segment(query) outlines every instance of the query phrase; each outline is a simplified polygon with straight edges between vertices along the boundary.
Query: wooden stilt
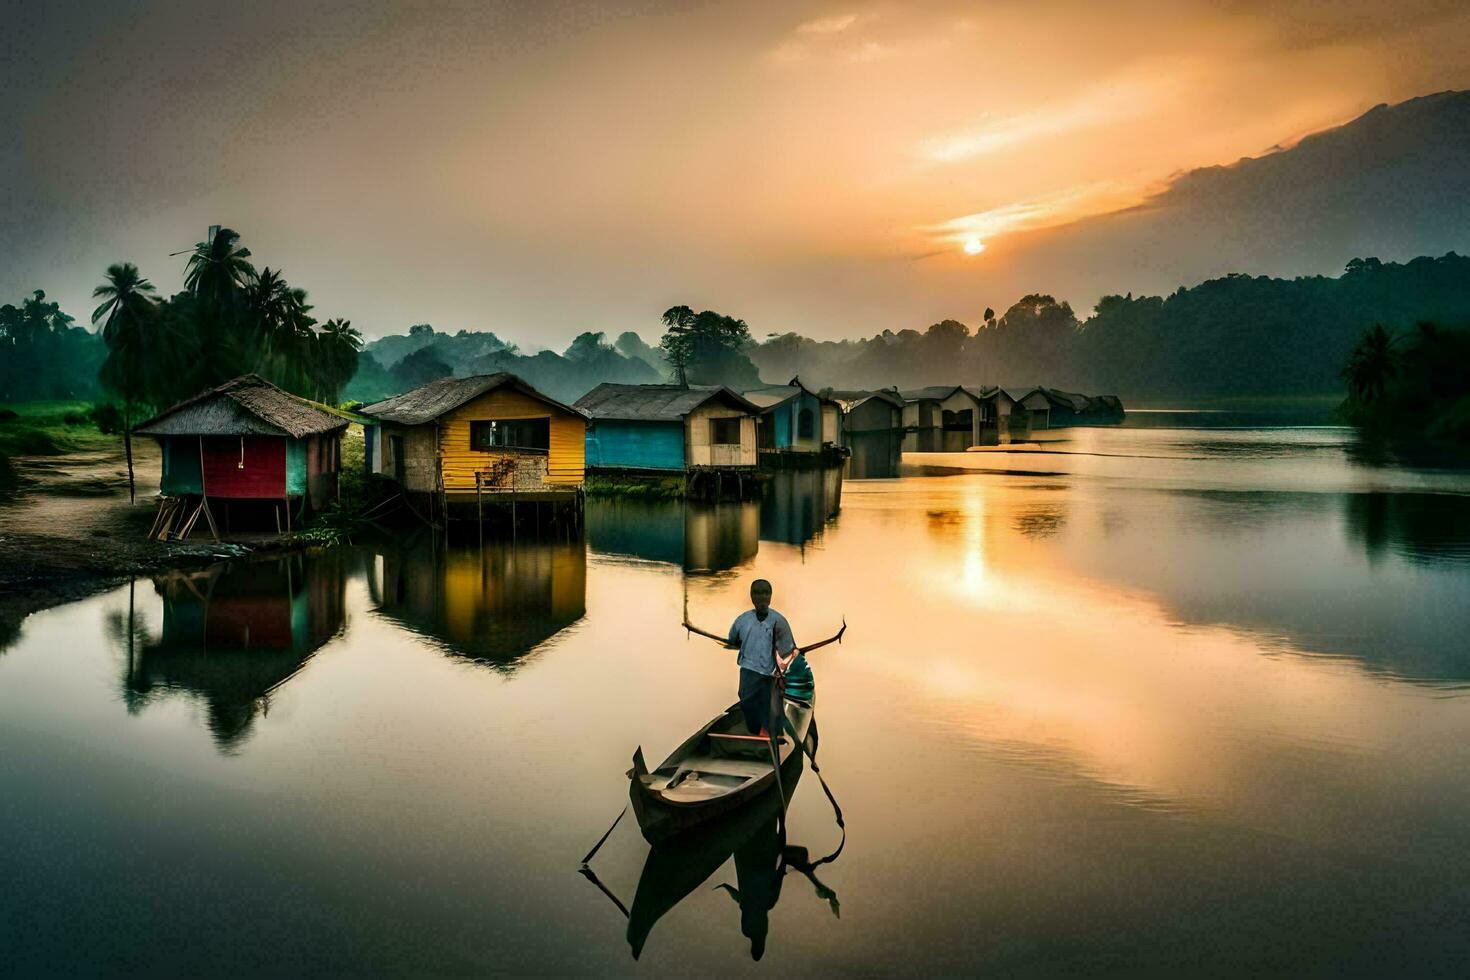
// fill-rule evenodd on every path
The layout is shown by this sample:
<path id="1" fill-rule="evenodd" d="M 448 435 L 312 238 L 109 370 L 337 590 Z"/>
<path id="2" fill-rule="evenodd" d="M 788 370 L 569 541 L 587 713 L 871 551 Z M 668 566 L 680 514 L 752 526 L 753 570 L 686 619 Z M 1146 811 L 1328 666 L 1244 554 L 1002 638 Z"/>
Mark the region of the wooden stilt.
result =
<path id="1" fill-rule="evenodd" d="M 286 527 L 285 529 L 287 534 L 291 534 L 291 517 L 289 495 L 283 500 L 286 519 Z"/>
<path id="2" fill-rule="evenodd" d="M 477 514 L 479 541 L 479 546 L 483 551 L 484 539 L 483 510 L 482 483 L 482 475 L 476 472 L 476 492 Z"/>
<path id="3" fill-rule="evenodd" d="M 205 472 L 204 457 L 202 445 L 202 435 L 198 439 L 200 470 L 201 508 L 206 515 L 214 539 L 218 543 L 219 537 L 212 515 L 209 511 L 207 501 L 207 487 L 205 483 Z M 195 517 L 197 521 L 197 512 Z"/>
<path id="4" fill-rule="evenodd" d="M 201 507 L 211 531 L 212 536 L 216 542 L 219 542 L 220 538 L 216 524 L 212 514 L 212 510 L 209 505 L 206 497 L 201 499 Z"/>

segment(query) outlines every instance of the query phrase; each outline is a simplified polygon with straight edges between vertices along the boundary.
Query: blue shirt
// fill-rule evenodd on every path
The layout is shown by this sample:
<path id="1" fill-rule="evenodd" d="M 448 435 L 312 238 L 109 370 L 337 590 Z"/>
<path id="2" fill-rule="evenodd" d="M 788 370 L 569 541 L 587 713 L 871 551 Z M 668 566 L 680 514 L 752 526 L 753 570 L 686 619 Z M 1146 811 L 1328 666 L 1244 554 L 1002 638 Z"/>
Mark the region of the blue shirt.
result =
<path id="1" fill-rule="evenodd" d="M 765 621 L 759 620 L 753 608 L 741 614 L 732 624 L 727 645 L 740 651 L 736 660 L 739 667 L 769 676 L 775 673 L 774 651 L 778 651 L 784 656 L 796 648 L 791 629 L 784 616 L 772 609 L 768 609 Z"/>

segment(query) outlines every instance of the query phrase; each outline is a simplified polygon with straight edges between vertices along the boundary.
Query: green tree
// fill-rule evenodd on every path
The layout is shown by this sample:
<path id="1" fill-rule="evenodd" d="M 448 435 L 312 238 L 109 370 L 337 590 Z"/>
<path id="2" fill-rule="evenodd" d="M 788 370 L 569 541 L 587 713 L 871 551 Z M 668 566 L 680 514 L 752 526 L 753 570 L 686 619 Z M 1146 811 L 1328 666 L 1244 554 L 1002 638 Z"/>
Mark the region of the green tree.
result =
<path id="1" fill-rule="evenodd" d="M 197 298 L 205 309 L 220 316 L 233 316 L 239 309 L 247 289 L 256 276 L 255 267 L 248 261 L 251 251 L 241 245 L 239 232 L 215 225 L 209 227 L 206 239 L 196 244 L 186 264 L 185 288 Z"/>
<path id="2" fill-rule="evenodd" d="M 150 375 L 160 368 L 154 359 L 159 353 L 149 337 L 156 320 L 155 286 L 131 263 L 115 263 L 106 270 L 105 281 L 94 289 L 92 298 L 103 300 L 92 313 L 92 324 L 101 323 L 101 336 L 108 350 L 108 356 L 102 367 L 101 376 L 104 385 L 122 399 L 124 412 L 122 429 L 128 473 L 130 502 L 135 501 L 135 480 L 131 433 L 135 405 L 148 400 Z"/>
<path id="3" fill-rule="evenodd" d="M 675 306 L 666 311 L 661 318 L 666 328 L 660 347 L 678 383 L 725 384 L 739 388 L 759 383 L 758 372 L 744 350 L 752 343 L 749 327 L 743 320 L 707 310 L 696 314 L 687 306 Z"/>
<path id="4" fill-rule="evenodd" d="M 1363 405 L 1370 405 L 1382 399 L 1389 383 L 1397 372 L 1398 356 L 1395 337 L 1381 324 L 1374 324 L 1363 336 L 1352 350 L 1342 373 L 1352 398 Z"/>
<path id="5" fill-rule="evenodd" d="M 327 401 L 335 403 L 340 400 L 341 392 L 356 373 L 363 344 L 362 335 L 344 318 L 332 318 L 324 324 L 319 335 L 318 343 L 320 350 L 324 381 L 323 385 Z"/>

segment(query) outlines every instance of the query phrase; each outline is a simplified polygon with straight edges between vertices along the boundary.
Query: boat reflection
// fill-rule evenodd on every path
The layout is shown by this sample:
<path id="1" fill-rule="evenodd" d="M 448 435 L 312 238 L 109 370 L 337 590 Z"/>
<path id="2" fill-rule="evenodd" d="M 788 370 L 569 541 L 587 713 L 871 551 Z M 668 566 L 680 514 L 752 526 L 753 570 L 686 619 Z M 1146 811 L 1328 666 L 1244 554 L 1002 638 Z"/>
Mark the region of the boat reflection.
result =
<path id="1" fill-rule="evenodd" d="M 206 705 L 206 724 L 222 751 L 236 750 L 250 735 L 257 717 L 268 713 L 272 694 L 302 669 L 314 652 L 341 630 L 345 619 L 345 555 L 339 550 L 331 550 L 319 555 L 292 555 L 284 558 L 216 566 L 197 572 L 174 572 L 152 580 L 163 605 L 161 634 L 152 637 L 142 630 L 127 632 L 128 659 L 123 692 L 131 713 L 173 695 L 199 697 Z"/>
<path id="2" fill-rule="evenodd" d="M 705 503 L 604 498 L 591 498 L 586 501 L 586 531 L 588 546 L 597 552 L 675 564 L 691 571 L 720 571 L 735 567 L 755 557 L 758 547 L 761 508 L 754 502 Z"/>
<path id="3" fill-rule="evenodd" d="M 582 541 L 539 540 L 523 537 L 515 542 L 487 543 L 483 546 L 445 546 L 433 535 L 420 535 L 416 540 L 375 550 L 368 577 L 370 595 L 379 615 L 427 639 L 447 653 L 503 671 L 511 671 L 528 652 L 584 617 L 586 606 L 586 554 Z"/>
<path id="4" fill-rule="evenodd" d="M 814 860 L 806 847 L 790 844 L 782 834 L 779 796 L 769 792 L 726 817 L 649 848 L 630 908 L 624 905 L 584 863 L 581 874 L 601 889 L 628 918 L 626 937 L 633 959 L 639 959 L 657 922 L 710 879 L 733 858 L 735 882 L 722 881 L 713 887 L 732 898 L 738 909 L 741 934 L 749 941 L 752 958 L 760 961 L 766 950 L 770 916 L 781 897 L 786 876 L 794 871 L 805 877 L 836 917 L 841 912 L 837 894 L 817 877 L 818 868 L 835 860 L 843 847 Z M 785 790 L 789 798 L 793 797 L 806 766 L 800 755 Z"/>
<path id="5" fill-rule="evenodd" d="M 842 479 L 842 469 L 834 467 L 820 470 L 784 471 L 773 473 L 765 486 L 760 508 L 760 539 L 801 546 L 820 534 L 828 523 L 836 518 L 840 510 Z"/>

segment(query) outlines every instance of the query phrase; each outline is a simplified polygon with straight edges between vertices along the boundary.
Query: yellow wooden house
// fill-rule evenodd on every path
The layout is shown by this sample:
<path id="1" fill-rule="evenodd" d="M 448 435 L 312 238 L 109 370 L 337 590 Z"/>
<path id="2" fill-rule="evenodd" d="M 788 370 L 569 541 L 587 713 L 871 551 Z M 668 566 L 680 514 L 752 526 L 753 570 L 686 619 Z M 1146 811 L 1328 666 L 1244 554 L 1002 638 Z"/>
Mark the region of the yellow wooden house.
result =
<path id="1" fill-rule="evenodd" d="M 513 494 L 522 499 L 547 499 L 580 490 L 584 480 L 586 417 L 578 410 L 547 397 L 513 374 L 499 374 L 439 379 L 399 395 L 363 407 L 359 412 L 375 421 L 367 430 L 366 462 L 370 471 L 393 478 L 408 492 L 434 494 L 448 503 L 472 501 L 486 494 Z"/>

